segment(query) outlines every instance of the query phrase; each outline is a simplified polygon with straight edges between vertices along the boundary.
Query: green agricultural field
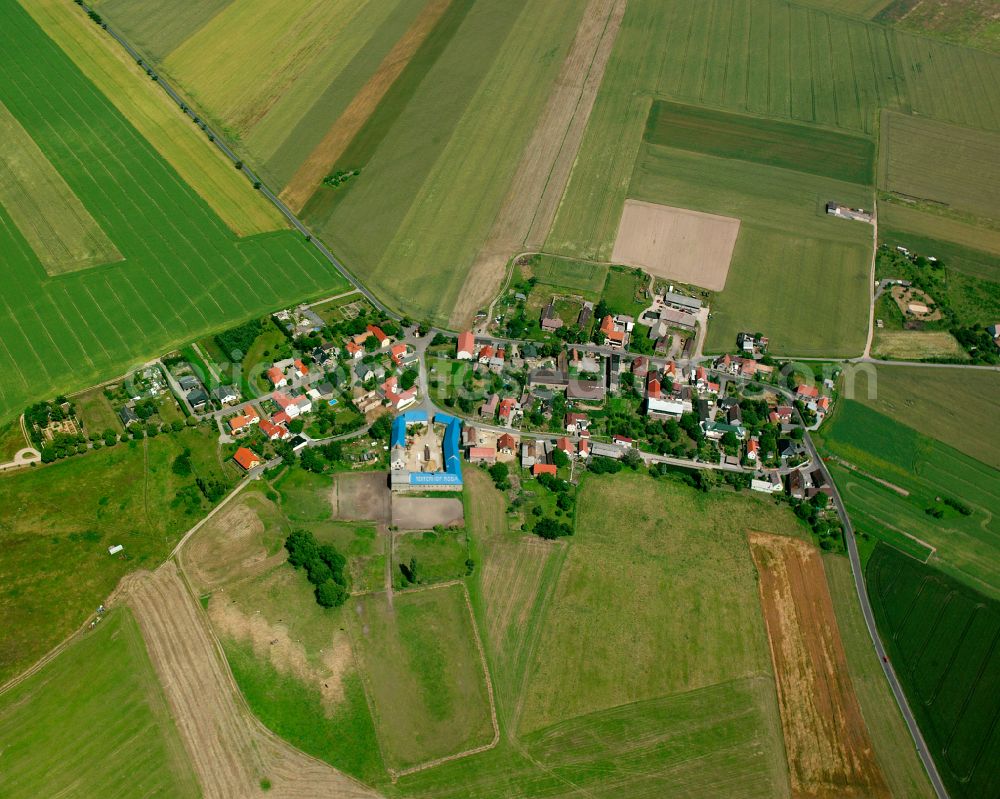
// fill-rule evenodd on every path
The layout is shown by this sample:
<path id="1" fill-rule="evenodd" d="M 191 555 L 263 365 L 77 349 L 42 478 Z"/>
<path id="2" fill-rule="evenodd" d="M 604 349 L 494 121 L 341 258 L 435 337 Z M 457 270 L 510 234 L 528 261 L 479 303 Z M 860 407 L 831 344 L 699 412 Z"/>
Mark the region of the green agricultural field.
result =
<path id="1" fill-rule="evenodd" d="M 97 0 L 92 5 L 141 52 L 156 60 L 161 60 L 214 17 L 228 7 L 233 0 L 205 0 L 201 2 L 179 5 L 158 0 Z"/>
<path id="2" fill-rule="evenodd" d="M 219 462 L 215 441 L 202 430 L 188 429 L 180 433 L 117 445 L 46 466 L 0 476 L 0 609 L 7 620 L 7 629 L 0 643 L 0 682 L 21 671 L 77 628 L 110 593 L 123 575 L 140 568 L 151 569 L 159 565 L 183 533 L 206 513 L 209 506 L 195 486 L 195 479 L 231 481 Z M 184 448 L 190 448 L 193 472 L 190 476 L 176 476 L 171 465 Z M 107 555 L 109 545 L 123 544 L 127 560 Z"/>
<path id="3" fill-rule="evenodd" d="M 996 645 L 1000 630 L 1000 604 L 957 581 L 883 545 L 876 548 L 867 566 L 867 581 L 875 616 L 890 656 L 924 736 L 952 797 L 961 799 L 994 795 L 1000 790 L 1000 771 L 995 767 L 1000 758 L 1000 649 Z"/>
<path id="4" fill-rule="evenodd" d="M 1000 390 L 1000 375 L 993 371 L 897 366 L 878 366 L 875 381 L 866 380 L 863 369 L 851 383 L 845 383 L 842 388 L 848 398 L 854 399 L 893 419 L 995 468 L 1000 470 L 1000 430 L 989 421 L 995 412 L 995 398 Z"/>
<path id="5" fill-rule="evenodd" d="M 1000 232 L 976 226 L 935 214 L 926 213 L 893 203 L 882 202 L 879 211 L 880 219 L 879 232 L 880 242 L 893 246 L 903 246 L 912 251 L 937 257 L 949 266 L 972 277 L 995 281 L 1000 280 Z"/>
<path id="6" fill-rule="evenodd" d="M 946 572 L 994 596 L 1000 596 L 1000 548 L 998 544 L 1000 504 L 1000 485 L 996 470 L 901 423 L 910 420 L 887 417 L 858 402 L 844 400 L 823 431 L 824 450 L 861 470 L 850 472 L 834 467 L 844 501 L 857 530 L 884 539 L 924 560 L 926 548 L 906 541 L 913 538 L 937 549 L 929 562 Z M 958 507 L 948 505 L 945 500 L 952 500 Z M 892 485 L 876 482 L 875 477 Z"/>
<path id="7" fill-rule="evenodd" d="M 871 5 L 880 5 L 879 12 L 874 15 L 875 20 L 924 36 L 931 36 L 1000 54 L 1000 31 L 997 24 L 996 5 L 992 0 L 964 0 L 960 2 L 919 2 L 915 0 L 869 0 Z"/>
<path id="8" fill-rule="evenodd" d="M 993 102 L 991 89 L 1000 74 L 1000 62 L 988 54 L 886 29 L 876 24 L 783 0 L 714 0 L 692 4 L 683 0 L 640 0 L 630 3 L 583 141 L 578 162 L 545 248 L 550 252 L 607 261 L 651 103 L 657 98 L 780 119 L 787 119 L 872 135 L 876 132 L 880 107 L 918 113 L 962 125 L 1000 131 L 1000 106 Z M 867 10 L 869 3 L 852 4 L 845 10 Z"/>
<path id="9" fill-rule="evenodd" d="M 455 585 L 395 594 L 390 607 L 384 596 L 354 599 L 347 617 L 352 641 L 369 694 L 379 739 L 387 765 L 398 770 L 489 743 L 492 738 L 489 696 L 475 638 L 474 624 L 466 605 L 463 586 Z"/>
<path id="10" fill-rule="evenodd" d="M 725 290 L 714 296 L 706 349 L 715 352 L 730 350 L 740 329 L 762 330 L 771 338 L 771 351 L 803 356 L 856 355 L 864 348 L 872 233 L 871 226 L 834 218 L 825 213 L 825 202 L 831 198 L 857 206 L 871 207 L 872 191 L 859 185 L 739 160 L 719 158 L 653 145 L 644 145 L 628 194 L 639 199 L 742 219 Z"/>
<path id="11" fill-rule="evenodd" d="M 361 168 L 362 175 L 339 189 L 321 189 L 305 208 L 304 217 L 357 272 L 362 273 L 392 303 L 414 315 L 446 322 L 507 192 L 512 175 L 575 34 L 585 3 L 554 4 L 541 0 L 457 0 L 397 80 L 344 155 L 337 168 Z"/>
<path id="12" fill-rule="evenodd" d="M 18 420 L 13 420 L 0 427 L 0 462 L 5 463 L 13 459 L 14 455 L 19 451 L 29 446 L 29 443 L 25 437 Z"/>
<path id="13" fill-rule="evenodd" d="M 25 9 L 97 89 L 202 199 L 232 231 L 241 236 L 282 229 L 287 225 L 284 218 L 271 203 L 254 194 L 248 181 L 217 148 L 206 142 L 205 134 L 166 97 L 158 85 L 146 76 L 146 65 L 138 65 L 121 46 L 88 19 L 81 8 L 66 4 L 63 0 L 34 0 L 23 5 Z M 62 173 L 62 164 L 55 165 Z"/>
<path id="14" fill-rule="evenodd" d="M 875 143 L 870 139 L 822 128 L 718 111 L 659 100 L 652 104 L 643 139 L 650 143 L 722 157 L 739 159 L 865 185 L 872 184 L 874 179 Z"/>
<path id="15" fill-rule="evenodd" d="M 910 198 L 979 216 L 1000 219 L 1000 200 L 995 187 L 1000 180 L 1000 166 L 996 162 L 995 154 L 1000 148 L 1000 134 L 962 127 L 925 118 L 886 112 L 882 117 L 880 150 L 885 154 L 880 165 L 880 188 Z"/>
<path id="16" fill-rule="evenodd" d="M 112 609 L 95 630 L 82 635 L 37 673 L 0 695 L 0 747 L 3 751 L 4 768 L 0 771 L 0 793 L 8 799 L 34 799 L 41 796 L 134 796 L 196 799 L 201 793 L 136 622 L 127 608 Z"/>
<path id="17" fill-rule="evenodd" d="M 894 797 L 908 797 L 912 799 L 933 799 L 934 793 L 884 674 L 863 618 L 849 561 L 844 557 L 824 556 L 824 565 L 852 683 L 874 746 L 878 763 Z"/>
<path id="18" fill-rule="evenodd" d="M 7 46 L 0 50 L 0 90 L 8 107 L 125 258 L 123 263 L 88 269 L 54 280 L 44 279 L 39 262 L 4 212 L 0 212 L 0 248 L 5 253 L 8 284 L 0 301 L 0 331 L 3 335 L 0 366 L 7 377 L 0 386 L 0 418 L 7 418 L 30 401 L 91 385 L 182 342 L 293 301 L 344 287 L 344 281 L 297 235 L 287 232 L 237 239 L 13 0 L 2 0 Z"/>
<path id="19" fill-rule="evenodd" d="M 396 588 L 406 588 L 409 584 L 401 572 L 400 565 L 409 565 L 412 558 L 417 564 L 416 580 L 420 584 L 429 584 L 462 578 L 467 574 L 466 561 L 470 555 L 468 542 L 464 530 L 445 530 L 441 532 L 432 531 L 401 534 L 397 533 L 394 537 L 393 554 L 394 559 L 392 573 Z"/>
<path id="20" fill-rule="evenodd" d="M 97 265 L 119 261 L 122 257 L 80 201 L 13 115 L 0 102 L 0 204 L 12 218 L 49 275 L 54 276 Z"/>
<path id="21" fill-rule="evenodd" d="M 756 592 L 756 580 L 745 537 L 749 518 L 755 530 L 798 535 L 803 528 L 786 510 L 755 498 L 700 495 L 685 487 L 633 475 L 587 479 L 578 501 L 576 528 L 533 659 L 520 729 L 528 733 L 562 720 L 625 704 L 748 677 L 770 674 L 771 664 Z M 608 525 L 608 508 L 615 508 L 615 524 Z"/>
<path id="22" fill-rule="evenodd" d="M 531 276 L 537 279 L 538 283 L 583 295 L 590 299 L 596 299 L 595 295 L 599 296 L 604 289 L 608 274 L 608 266 L 604 264 L 579 261 L 543 254 L 533 256 L 529 267 Z"/>

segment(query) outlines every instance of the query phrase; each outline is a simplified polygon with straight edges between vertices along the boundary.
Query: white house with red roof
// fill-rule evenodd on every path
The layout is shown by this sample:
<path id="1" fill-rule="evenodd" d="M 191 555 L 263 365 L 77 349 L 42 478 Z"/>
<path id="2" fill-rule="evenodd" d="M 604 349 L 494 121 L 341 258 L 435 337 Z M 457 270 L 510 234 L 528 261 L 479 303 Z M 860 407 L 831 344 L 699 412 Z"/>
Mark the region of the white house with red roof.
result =
<path id="1" fill-rule="evenodd" d="M 269 440 L 273 441 L 278 440 L 283 440 L 289 437 L 290 434 L 286 427 L 275 423 L 273 420 L 265 419 L 260 421 L 259 428 Z"/>
<path id="2" fill-rule="evenodd" d="M 305 395 L 293 398 L 283 392 L 275 392 L 272 397 L 276 403 L 288 417 L 295 418 L 301 414 L 312 412 L 312 402 L 310 398 Z"/>
<path id="3" fill-rule="evenodd" d="M 245 433 L 252 425 L 257 424 L 260 420 L 259 414 L 253 406 L 247 406 L 241 414 L 230 419 L 228 423 L 231 433 L 238 435 Z"/>
<path id="4" fill-rule="evenodd" d="M 571 433 L 577 433 L 586 430 L 589 425 L 589 420 L 586 414 L 574 412 L 570 412 L 565 415 L 564 424 L 566 432 Z"/>
<path id="5" fill-rule="evenodd" d="M 507 427 L 512 426 L 516 413 L 520 410 L 520 406 L 516 399 L 510 397 L 502 399 L 499 404 L 498 411 L 498 419 Z"/>
<path id="6" fill-rule="evenodd" d="M 475 340 L 472 331 L 464 331 L 458 335 L 456 358 L 459 360 L 472 360 L 475 354 Z"/>
<path id="7" fill-rule="evenodd" d="M 351 360 L 357 360 L 363 357 L 365 352 L 364 347 L 356 343 L 352 340 L 350 340 L 345 343 L 345 350 Z"/>
<path id="8" fill-rule="evenodd" d="M 575 448 L 568 437 L 563 437 L 559 438 L 556 444 L 556 449 L 560 450 L 570 457 L 574 456 Z"/>
<path id="9" fill-rule="evenodd" d="M 390 352 L 390 357 L 397 366 L 401 366 L 404 358 L 407 352 L 407 348 L 405 344 L 396 344 L 391 347 Z"/>
<path id="10" fill-rule="evenodd" d="M 283 369 L 276 365 L 275 365 L 268 369 L 267 374 L 268 379 L 272 384 L 275 389 L 288 385 L 288 380 Z"/>
<path id="11" fill-rule="evenodd" d="M 796 390 L 796 397 L 804 401 L 812 399 L 816 399 L 819 395 L 819 389 L 814 386 L 804 384 L 800 384 Z"/>
<path id="12" fill-rule="evenodd" d="M 625 323 L 607 314 L 602 321 L 600 331 L 604 338 L 604 345 L 616 349 L 622 349 L 627 343 L 627 332 Z"/>
<path id="13" fill-rule="evenodd" d="M 478 362 L 483 365 L 488 365 L 494 354 L 494 349 L 492 345 L 485 345 L 479 350 L 477 358 Z"/>
<path id="14" fill-rule="evenodd" d="M 406 390 L 400 390 L 397 377 L 394 375 L 388 378 L 381 386 L 386 402 L 397 411 L 401 410 L 411 405 L 416 401 L 417 391 L 416 385 Z"/>
<path id="15" fill-rule="evenodd" d="M 590 453 L 590 442 L 586 439 L 581 439 L 578 443 L 578 448 L 577 453 L 580 457 L 584 458 L 589 457 Z"/>
<path id="16" fill-rule="evenodd" d="M 389 346 L 391 342 L 390 337 L 378 326 L 369 324 L 366 328 L 367 332 L 376 338 L 380 348 L 385 348 Z"/>
<path id="17" fill-rule="evenodd" d="M 751 438 L 747 441 L 746 448 L 746 457 L 748 461 L 757 461 L 759 450 L 759 441 L 755 438 Z"/>
<path id="18" fill-rule="evenodd" d="M 293 362 L 294 369 L 299 377 L 305 377 L 308 375 L 309 371 L 308 367 L 305 365 L 301 359 L 295 359 Z"/>

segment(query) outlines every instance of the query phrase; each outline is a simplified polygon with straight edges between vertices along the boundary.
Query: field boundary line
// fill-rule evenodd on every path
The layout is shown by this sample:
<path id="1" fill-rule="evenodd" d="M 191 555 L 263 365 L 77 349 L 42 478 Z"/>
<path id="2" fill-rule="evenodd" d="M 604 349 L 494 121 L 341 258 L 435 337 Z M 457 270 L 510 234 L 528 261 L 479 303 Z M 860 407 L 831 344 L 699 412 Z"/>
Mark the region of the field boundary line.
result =
<path id="1" fill-rule="evenodd" d="M 387 769 L 395 783 L 401 776 L 406 776 L 453 761 L 490 750 L 498 745 L 500 737 L 493 686 L 482 638 L 479 630 L 467 585 L 464 580 L 457 579 L 407 590 L 398 593 L 418 593 L 457 585 L 461 586 L 464 600 L 469 616 L 488 694 L 493 737 L 489 743 L 468 749 L 400 770 Z"/>

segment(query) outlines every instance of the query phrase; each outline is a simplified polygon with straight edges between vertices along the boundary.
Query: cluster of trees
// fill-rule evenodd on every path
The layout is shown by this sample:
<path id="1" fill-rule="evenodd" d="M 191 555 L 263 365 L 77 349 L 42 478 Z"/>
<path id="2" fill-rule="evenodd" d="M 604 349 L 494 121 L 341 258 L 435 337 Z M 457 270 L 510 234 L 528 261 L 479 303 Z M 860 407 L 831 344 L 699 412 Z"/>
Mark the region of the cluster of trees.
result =
<path id="1" fill-rule="evenodd" d="M 360 169 L 352 169 L 348 170 L 338 170 L 324 178 L 322 182 L 324 185 L 335 188 L 347 182 L 352 178 L 360 175 Z"/>
<path id="2" fill-rule="evenodd" d="M 44 464 L 76 454 L 81 454 L 87 451 L 87 444 L 83 436 L 79 435 L 61 433 L 56 435 L 41 448 L 41 459 Z"/>
<path id="3" fill-rule="evenodd" d="M 299 462 L 303 469 L 316 473 L 323 473 L 344 462 L 343 445 L 338 440 L 321 446 L 307 447 L 300 452 Z"/>
<path id="4" fill-rule="evenodd" d="M 41 448 L 44 441 L 42 430 L 51 422 L 59 422 L 72 418 L 75 414 L 75 406 L 67 400 L 65 396 L 60 395 L 52 402 L 37 402 L 24 410 L 24 419 L 29 435 L 36 447 Z"/>
<path id="5" fill-rule="evenodd" d="M 544 539 L 551 540 L 561 537 L 569 536 L 573 534 L 571 526 L 567 524 L 548 517 L 543 517 L 535 522 L 533 529 L 534 533 Z"/>
<path id="6" fill-rule="evenodd" d="M 488 471 L 497 489 L 501 491 L 505 491 L 510 489 L 511 485 L 509 478 L 509 468 L 506 463 L 498 462 L 489 467 Z"/>
<path id="7" fill-rule="evenodd" d="M 260 319 L 254 319 L 218 334 L 215 338 L 216 342 L 223 352 L 235 358 L 235 354 L 239 353 L 240 357 L 245 356 L 257 338 L 264 331 L 264 325 Z"/>
<path id="8" fill-rule="evenodd" d="M 288 561 L 295 569 L 304 569 L 308 579 L 313 585 L 317 602 L 324 607 L 336 607 L 342 605 L 348 597 L 348 581 L 345 573 L 346 559 L 336 548 L 329 544 L 318 544 L 310 530 L 294 530 L 286 539 L 285 546 L 288 553 Z"/>
<path id="9" fill-rule="evenodd" d="M 820 547 L 825 551 L 838 552 L 843 552 L 845 548 L 843 529 L 838 518 L 831 521 L 825 511 L 830 501 L 826 494 L 818 493 L 811 499 L 806 501 L 791 500 L 791 504 L 796 515 L 808 523 L 817 539 Z"/>

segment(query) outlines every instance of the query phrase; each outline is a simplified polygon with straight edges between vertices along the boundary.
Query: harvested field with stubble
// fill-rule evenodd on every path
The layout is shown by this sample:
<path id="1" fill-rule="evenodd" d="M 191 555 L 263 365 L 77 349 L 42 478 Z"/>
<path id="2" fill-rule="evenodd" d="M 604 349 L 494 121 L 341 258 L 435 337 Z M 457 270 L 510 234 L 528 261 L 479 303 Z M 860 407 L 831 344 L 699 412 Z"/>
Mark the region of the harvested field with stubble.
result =
<path id="1" fill-rule="evenodd" d="M 874 755 L 872 744 L 849 676 L 845 654 L 819 553 L 812 545 L 796 539 L 761 533 L 749 534 L 750 550 L 759 573 L 759 588 L 774 667 L 793 797 L 826 796 L 870 798 L 891 796 Z"/>
<path id="2" fill-rule="evenodd" d="M 174 564 L 169 562 L 153 573 L 136 578 L 127 599 L 136 617 L 183 742 L 197 773 L 205 799 L 263 796 L 262 779 L 271 782 L 266 796 L 287 799 L 310 799 L 319 795 L 343 797 L 376 797 L 375 793 L 330 767 L 304 755 L 268 732 L 253 718 L 242 703 L 221 654 L 193 597 L 188 593 Z"/>
<path id="3" fill-rule="evenodd" d="M 740 219 L 634 200 L 626 200 L 612 255 L 613 262 L 640 267 L 652 275 L 703 287 L 713 291 L 723 291 L 740 227 Z"/>

